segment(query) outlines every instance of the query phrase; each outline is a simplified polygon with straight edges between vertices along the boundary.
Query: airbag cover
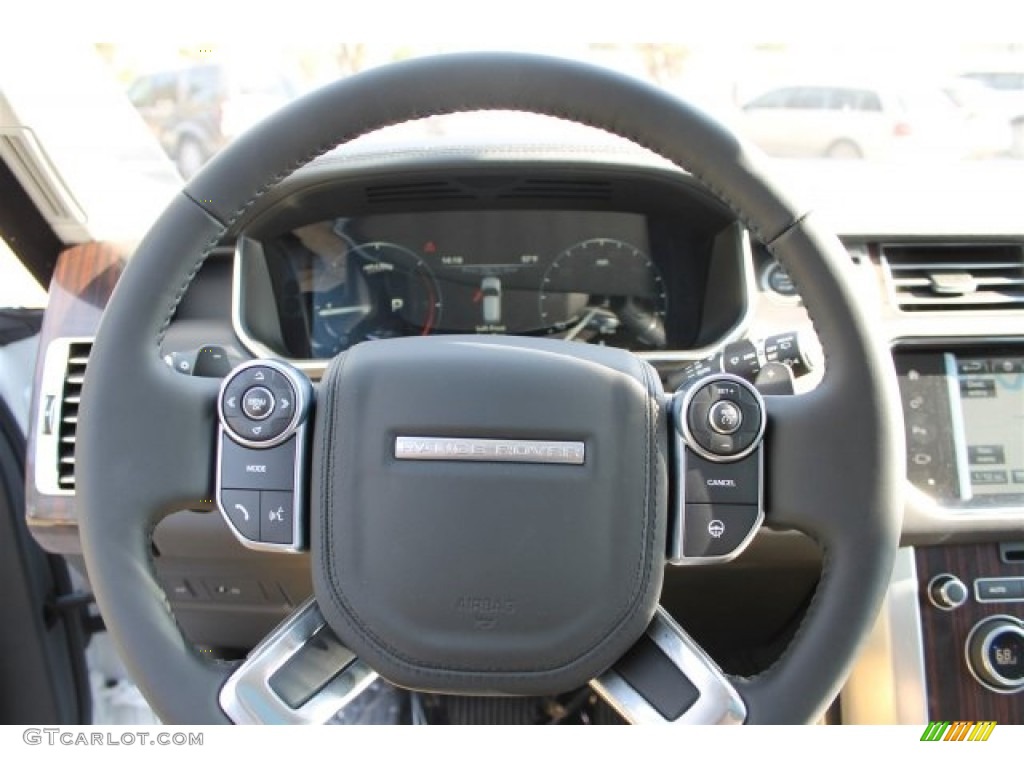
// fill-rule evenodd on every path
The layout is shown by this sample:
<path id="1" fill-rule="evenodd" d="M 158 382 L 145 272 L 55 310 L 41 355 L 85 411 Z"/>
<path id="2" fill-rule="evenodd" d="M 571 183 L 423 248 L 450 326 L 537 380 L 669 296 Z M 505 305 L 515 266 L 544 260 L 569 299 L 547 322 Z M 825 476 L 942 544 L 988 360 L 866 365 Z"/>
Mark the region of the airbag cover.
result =
<path id="1" fill-rule="evenodd" d="M 322 381 L 316 418 L 311 515 L 315 594 L 323 614 L 340 638 L 361 658 L 398 686 L 446 692 L 528 694 L 554 693 L 580 686 L 615 662 L 642 633 L 653 614 L 661 587 L 666 521 L 666 433 L 660 383 L 650 367 L 624 351 L 570 342 L 518 338 L 454 336 L 389 340 L 358 345 L 332 361 Z M 586 459 L 582 465 L 395 459 L 398 436 L 584 442 Z"/>

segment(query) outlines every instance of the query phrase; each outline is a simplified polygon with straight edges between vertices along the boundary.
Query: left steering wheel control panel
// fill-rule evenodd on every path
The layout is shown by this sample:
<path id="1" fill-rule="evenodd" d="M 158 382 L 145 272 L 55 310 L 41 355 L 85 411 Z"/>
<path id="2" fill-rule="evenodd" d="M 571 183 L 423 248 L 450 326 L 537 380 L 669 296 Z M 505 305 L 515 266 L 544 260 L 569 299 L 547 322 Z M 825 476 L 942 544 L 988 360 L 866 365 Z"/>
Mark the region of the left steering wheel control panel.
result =
<path id="1" fill-rule="evenodd" d="M 296 552 L 305 550 L 307 546 L 303 513 L 305 506 L 305 467 L 308 448 L 308 425 L 313 395 L 312 385 L 303 374 L 291 366 L 274 360 L 258 360 L 239 365 L 223 380 L 218 399 L 219 417 L 216 498 L 219 509 L 236 537 L 247 547 L 259 550 Z"/>

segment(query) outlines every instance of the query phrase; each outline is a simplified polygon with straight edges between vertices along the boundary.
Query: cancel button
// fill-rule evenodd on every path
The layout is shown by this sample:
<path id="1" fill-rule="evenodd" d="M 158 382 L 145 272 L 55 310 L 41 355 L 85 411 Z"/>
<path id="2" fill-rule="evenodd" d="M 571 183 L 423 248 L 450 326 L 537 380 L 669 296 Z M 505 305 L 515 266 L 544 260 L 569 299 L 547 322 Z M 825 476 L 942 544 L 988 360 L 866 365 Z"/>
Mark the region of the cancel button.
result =
<path id="1" fill-rule="evenodd" d="M 685 459 L 685 499 L 687 503 L 722 504 L 745 504 L 756 505 L 758 501 L 759 479 L 759 451 L 739 461 L 727 463 L 717 463 L 708 461 L 693 453 L 687 447 Z"/>

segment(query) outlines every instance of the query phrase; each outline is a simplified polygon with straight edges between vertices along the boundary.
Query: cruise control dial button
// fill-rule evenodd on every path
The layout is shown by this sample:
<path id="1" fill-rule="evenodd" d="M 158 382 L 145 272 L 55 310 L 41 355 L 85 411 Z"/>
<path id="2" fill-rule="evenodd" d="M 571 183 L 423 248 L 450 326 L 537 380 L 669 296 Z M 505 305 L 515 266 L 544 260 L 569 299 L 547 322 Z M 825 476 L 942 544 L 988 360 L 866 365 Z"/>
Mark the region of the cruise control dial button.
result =
<path id="1" fill-rule="evenodd" d="M 713 430 L 723 435 L 729 435 L 735 433 L 743 423 L 743 415 L 738 405 L 729 400 L 719 400 L 712 405 L 708 412 L 708 423 Z"/>

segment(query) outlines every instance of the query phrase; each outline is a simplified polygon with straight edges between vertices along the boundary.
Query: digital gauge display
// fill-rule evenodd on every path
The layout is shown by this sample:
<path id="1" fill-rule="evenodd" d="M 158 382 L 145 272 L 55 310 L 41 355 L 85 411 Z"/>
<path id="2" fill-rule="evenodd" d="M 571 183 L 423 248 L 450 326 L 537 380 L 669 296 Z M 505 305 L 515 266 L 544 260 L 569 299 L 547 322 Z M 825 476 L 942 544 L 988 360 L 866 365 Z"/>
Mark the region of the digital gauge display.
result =
<path id="1" fill-rule="evenodd" d="M 400 336 L 464 333 L 548 336 L 641 350 L 665 348 L 668 295 L 661 271 L 651 255 L 646 217 L 638 214 L 585 211 L 514 211 L 507 210 L 393 214 L 331 219 L 300 227 L 263 245 L 272 273 L 283 273 L 307 325 L 311 357 L 328 358 L 361 341 Z"/>

